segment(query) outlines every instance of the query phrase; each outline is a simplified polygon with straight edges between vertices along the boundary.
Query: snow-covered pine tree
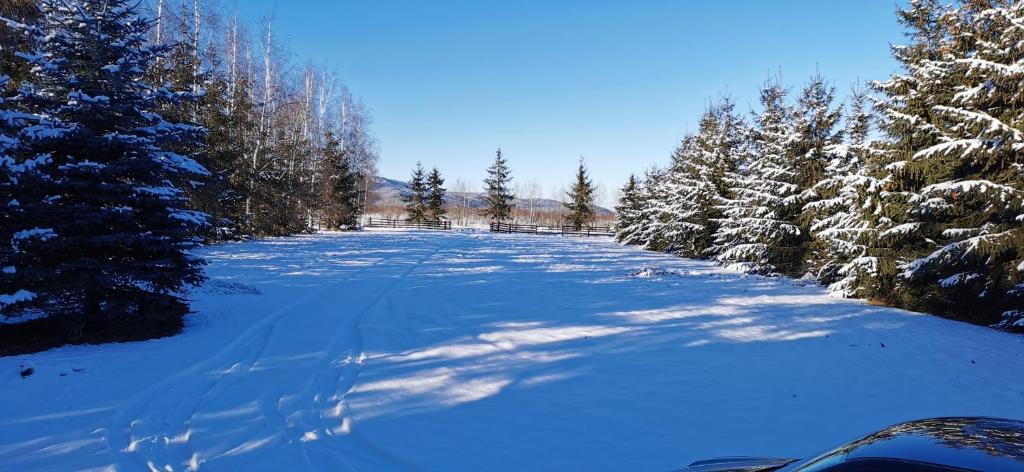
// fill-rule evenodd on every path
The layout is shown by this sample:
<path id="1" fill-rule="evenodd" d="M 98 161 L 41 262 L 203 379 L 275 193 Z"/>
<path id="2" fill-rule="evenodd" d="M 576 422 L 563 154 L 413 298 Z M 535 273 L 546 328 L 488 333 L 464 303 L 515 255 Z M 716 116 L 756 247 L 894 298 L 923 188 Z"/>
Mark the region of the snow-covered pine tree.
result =
<path id="1" fill-rule="evenodd" d="M 445 218 L 446 210 L 446 190 L 444 186 L 445 181 L 438 170 L 435 166 L 429 174 L 427 178 L 427 187 L 428 191 L 426 200 L 427 204 L 426 211 L 427 220 L 434 222 L 440 222 Z"/>
<path id="2" fill-rule="evenodd" d="M 810 188 L 822 180 L 825 174 L 825 169 L 832 159 L 829 153 L 830 147 L 841 144 L 844 130 L 840 127 L 844 111 L 842 105 L 835 106 L 835 88 L 831 85 L 819 74 L 815 74 L 800 92 L 795 109 L 795 126 L 800 138 L 795 145 L 795 166 L 799 170 L 795 182 L 802 191 Z"/>
<path id="3" fill-rule="evenodd" d="M 206 214 L 184 208 L 185 199 L 174 183 L 208 172 L 193 160 L 168 150 L 184 143 L 200 142 L 204 130 L 191 125 L 166 121 L 155 111 L 159 105 L 195 97 L 148 85 L 141 76 L 164 48 L 145 45 L 151 22 L 139 16 L 137 1 L 50 0 L 38 2 L 42 17 L 37 25 L 11 24 L 29 39 L 30 49 L 18 54 L 33 65 L 31 74 L 14 99 L 20 112 L 46 117 L 37 124 L 24 122 L 13 137 L 24 145 L 6 151 L 1 172 L 15 194 L 26 194 L 24 217 L 16 227 L 2 226 L 13 235 L 5 244 L 14 248 L 0 266 L 12 267 L 24 285 L 18 289 L 35 295 L 18 309 L 38 309 L 63 321 L 73 334 L 97 325 L 143 321 L 165 333 L 178 327 L 188 306 L 179 294 L 184 286 L 202 281 L 202 261 L 188 252 L 201 244 L 196 232 L 207 226 Z M 39 201 L 34 196 L 41 193 L 47 196 Z"/>
<path id="4" fill-rule="evenodd" d="M 721 263 L 754 273 L 796 275 L 802 266 L 799 248 L 801 232 L 798 222 L 799 206 L 795 197 L 799 190 L 796 182 L 799 171 L 794 155 L 794 147 L 800 138 L 794 127 L 793 112 L 786 102 L 787 90 L 778 82 L 769 82 L 762 87 L 760 94 L 762 111 L 754 116 L 754 127 L 750 133 L 750 148 L 747 161 L 743 167 L 727 173 L 724 178 L 730 197 L 720 204 L 723 217 L 715 234 L 715 259 Z"/>
<path id="5" fill-rule="evenodd" d="M 877 236 L 876 226 L 880 207 L 879 196 L 884 183 L 878 176 L 882 170 L 872 165 L 870 136 L 873 118 L 866 89 L 855 87 L 851 92 L 849 113 L 846 117 L 845 143 L 829 147 L 826 152 L 833 157 L 824 170 L 825 178 L 803 193 L 801 199 L 807 202 L 803 208 L 803 218 L 809 222 L 812 239 L 806 262 L 808 271 L 824 284 L 828 284 L 832 292 L 847 297 L 860 296 L 857 286 L 858 278 L 873 273 L 878 262 L 866 252 Z"/>
<path id="6" fill-rule="evenodd" d="M 670 167 L 659 175 L 648 209 L 648 247 L 657 250 L 666 250 L 685 257 L 705 257 L 712 245 L 713 237 L 722 214 L 719 205 L 728 190 L 724 177 L 737 169 L 743 152 L 746 125 L 734 110 L 735 106 L 729 98 L 723 98 L 720 102 L 708 107 L 702 115 L 697 133 L 684 138 L 674 152 Z"/>
<path id="7" fill-rule="evenodd" d="M 642 205 L 639 219 L 636 230 L 632 231 L 632 244 L 643 246 L 646 250 L 661 251 L 665 249 L 666 245 L 664 234 L 665 224 L 668 214 L 664 209 L 668 198 L 665 182 L 667 171 L 653 166 L 646 173 L 639 192 Z"/>
<path id="8" fill-rule="evenodd" d="M 569 212 L 566 217 L 566 221 L 575 231 L 579 231 L 592 223 L 595 216 L 594 201 L 595 188 L 589 176 L 583 159 L 581 156 L 579 163 L 574 182 L 567 193 L 568 201 L 562 203 Z"/>
<path id="9" fill-rule="evenodd" d="M 868 248 L 869 257 L 874 258 L 874 271 L 862 273 L 856 288 L 863 296 L 899 306 L 921 309 L 912 296 L 904 296 L 898 285 L 901 265 L 920 256 L 930 246 L 920 231 L 921 225 L 911 216 L 912 200 L 923 184 L 925 170 L 912 165 L 915 153 L 940 142 L 940 132 L 934 125 L 938 118 L 932 112 L 932 106 L 950 102 L 953 92 L 936 88 L 929 60 L 940 58 L 951 60 L 948 37 L 951 16 L 940 0 L 910 0 L 908 6 L 897 11 L 898 20 L 905 29 L 909 44 L 892 46 L 891 53 L 904 70 L 883 82 L 874 82 L 873 87 L 881 95 L 874 107 L 879 111 L 878 124 L 886 139 L 872 147 L 871 162 L 884 170 L 880 209 L 876 225 L 879 232 Z"/>
<path id="10" fill-rule="evenodd" d="M 913 297 L 918 306 L 935 312 L 967 315 L 971 321 L 989 323 L 1002 322 L 1003 326 L 1024 330 L 1024 222 L 1024 97 L 1022 90 L 1024 74 L 1024 3 L 1000 0 L 972 0 L 961 3 L 953 16 L 948 53 L 923 61 L 922 67 L 929 71 L 929 90 L 952 91 L 953 97 L 937 96 L 930 109 L 934 122 L 918 125 L 920 132 L 937 133 L 938 143 L 918 150 L 907 165 L 923 176 L 910 203 L 917 230 L 928 242 L 924 252 L 901 267 L 904 296 Z"/>
<path id="11" fill-rule="evenodd" d="M 615 208 L 616 216 L 614 227 L 616 241 L 626 244 L 635 244 L 635 237 L 640 228 L 641 218 L 644 203 L 641 194 L 641 185 L 636 178 L 635 174 L 631 174 L 620 192 L 618 203 Z"/>
<path id="12" fill-rule="evenodd" d="M 23 313 L 37 297 L 44 284 L 39 279 L 46 276 L 45 272 L 33 268 L 31 246 L 39 242 L 25 237 L 27 228 L 33 228 L 33 214 L 48 207 L 46 190 L 49 186 L 49 176 L 39 167 L 52 163 L 50 157 L 44 154 L 33 154 L 21 136 L 22 130 L 32 127 L 42 130 L 49 124 L 41 115 L 25 112 L 17 107 L 15 102 L 6 99 L 0 93 L 0 222 L 0 242 L 0 299 L 0 316 L 14 317 Z M 0 75 L 0 91 L 6 90 L 10 80 L 10 76 Z"/>
<path id="13" fill-rule="evenodd" d="M 349 154 L 341 148 L 340 143 L 333 133 L 328 132 L 325 138 L 323 153 L 323 166 L 322 189 L 321 193 L 324 223 L 327 228 L 335 230 L 344 229 L 352 229 L 356 227 L 360 216 L 359 193 L 357 177 L 351 165 Z"/>
<path id="14" fill-rule="evenodd" d="M 683 138 L 673 153 L 669 167 L 658 175 L 649 210 L 652 235 L 650 239 L 652 249 L 667 251 L 687 257 L 702 257 L 704 250 L 710 245 L 710 213 L 713 209 L 715 199 L 718 194 L 715 184 L 715 170 L 713 162 L 706 161 L 698 145 L 698 137 L 691 135 Z M 718 126 L 718 115 L 714 109 L 708 108 L 701 119 L 701 133 Z"/>
<path id="15" fill-rule="evenodd" d="M 417 162 L 417 166 L 414 170 L 408 183 L 408 190 L 401 196 L 406 207 L 406 216 L 408 221 L 415 222 L 424 222 L 428 220 L 426 203 L 427 189 L 425 173 L 421 163 Z"/>
<path id="16" fill-rule="evenodd" d="M 504 222 L 513 220 L 513 203 L 514 197 L 511 192 L 510 184 L 512 180 L 508 166 L 500 148 L 496 152 L 495 162 L 487 169 L 488 175 L 484 182 L 486 194 L 484 198 L 486 205 L 480 215 L 496 222 Z"/>

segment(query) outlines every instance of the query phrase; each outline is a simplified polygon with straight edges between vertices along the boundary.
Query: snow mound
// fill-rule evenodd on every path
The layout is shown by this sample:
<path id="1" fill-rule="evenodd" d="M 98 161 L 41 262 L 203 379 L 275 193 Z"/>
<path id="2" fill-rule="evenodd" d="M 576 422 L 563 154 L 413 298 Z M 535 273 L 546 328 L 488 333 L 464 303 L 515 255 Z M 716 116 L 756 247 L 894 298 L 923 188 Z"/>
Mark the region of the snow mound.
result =
<path id="1" fill-rule="evenodd" d="M 680 274 L 671 270 L 659 267 L 644 267 L 630 273 L 630 277 L 643 278 L 656 278 L 674 276 L 679 276 Z"/>

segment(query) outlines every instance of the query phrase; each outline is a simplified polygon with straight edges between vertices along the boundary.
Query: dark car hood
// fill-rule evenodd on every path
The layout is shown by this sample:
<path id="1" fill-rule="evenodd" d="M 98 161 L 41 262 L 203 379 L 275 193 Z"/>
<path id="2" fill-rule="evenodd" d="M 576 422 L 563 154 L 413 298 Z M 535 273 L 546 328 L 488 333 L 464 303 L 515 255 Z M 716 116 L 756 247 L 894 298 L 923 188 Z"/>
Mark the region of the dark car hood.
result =
<path id="1" fill-rule="evenodd" d="M 724 457 L 718 458 L 703 460 L 692 463 L 687 469 L 683 469 L 677 472 L 763 472 L 777 470 L 795 461 L 794 459 L 767 458 L 753 457 Z"/>

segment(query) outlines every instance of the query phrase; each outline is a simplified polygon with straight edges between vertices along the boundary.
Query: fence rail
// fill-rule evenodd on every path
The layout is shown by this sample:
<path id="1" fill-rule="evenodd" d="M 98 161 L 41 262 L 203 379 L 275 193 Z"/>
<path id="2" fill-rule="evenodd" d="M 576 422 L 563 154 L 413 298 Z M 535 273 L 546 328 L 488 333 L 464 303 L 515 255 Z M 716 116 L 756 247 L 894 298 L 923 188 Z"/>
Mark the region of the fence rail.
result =
<path id="1" fill-rule="evenodd" d="M 540 227 L 536 225 L 527 225 L 504 223 L 490 223 L 490 231 L 498 233 L 515 233 L 538 234 Z"/>
<path id="2" fill-rule="evenodd" d="M 562 235 L 566 236 L 570 235 L 575 236 L 614 236 L 614 233 L 610 227 L 585 227 L 578 229 L 572 226 L 562 226 Z"/>
<path id="3" fill-rule="evenodd" d="M 512 233 L 561 235 L 566 236 L 613 236 L 614 233 L 610 227 L 586 227 L 576 230 L 573 226 L 551 227 L 546 227 L 534 225 L 507 223 L 490 223 L 490 231 L 496 233 Z"/>
<path id="4" fill-rule="evenodd" d="M 408 228 L 432 230 L 451 230 L 451 221 L 418 221 L 394 219 L 379 219 L 369 218 L 365 226 L 367 228 Z"/>

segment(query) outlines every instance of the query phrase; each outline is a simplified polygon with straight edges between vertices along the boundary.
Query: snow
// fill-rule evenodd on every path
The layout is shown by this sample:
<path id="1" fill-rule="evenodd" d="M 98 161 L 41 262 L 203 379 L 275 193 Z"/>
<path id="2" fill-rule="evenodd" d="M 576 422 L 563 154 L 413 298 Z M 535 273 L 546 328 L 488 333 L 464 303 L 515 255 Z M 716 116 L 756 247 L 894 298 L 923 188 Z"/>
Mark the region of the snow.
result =
<path id="1" fill-rule="evenodd" d="M 825 288 L 731 272 L 715 265 L 617 245 L 609 240 L 459 232 L 378 232 L 330 234 L 235 243 L 205 248 L 210 282 L 189 294 L 195 310 L 183 336 L 137 343 L 66 347 L 39 354 L 0 358 L 0 470 L 441 470 L 445 471 L 594 470 L 670 471 L 699 458 L 731 454 L 805 456 L 888 424 L 915 418 L 946 415 L 1024 416 L 1019 378 L 1005 373 L 1024 369 L 1022 337 L 995 330 L 829 296 Z M 22 380 L 19 365 L 32 364 L 36 373 Z"/>
<path id="2" fill-rule="evenodd" d="M 14 233 L 12 236 L 12 241 L 20 241 L 35 238 L 45 241 L 51 238 L 56 237 L 56 233 L 50 228 L 31 228 L 33 229 L 23 230 Z"/>
<path id="3" fill-rule="evenodd" d="M 22 289 L 12 294 L 0 294 L 0 307 L 11 304 L 22 302 L 29 301 L 35 298 L 37 294 L 26 290 Z"/>

